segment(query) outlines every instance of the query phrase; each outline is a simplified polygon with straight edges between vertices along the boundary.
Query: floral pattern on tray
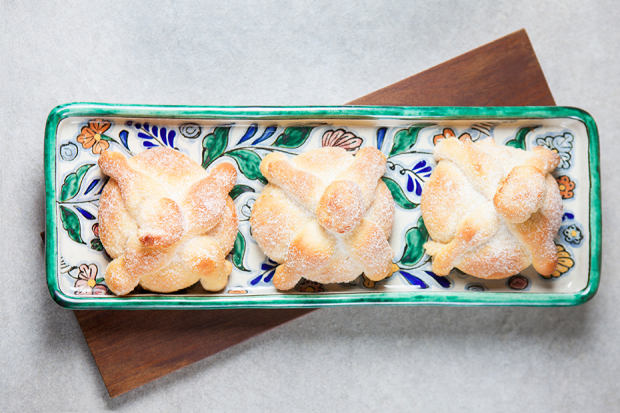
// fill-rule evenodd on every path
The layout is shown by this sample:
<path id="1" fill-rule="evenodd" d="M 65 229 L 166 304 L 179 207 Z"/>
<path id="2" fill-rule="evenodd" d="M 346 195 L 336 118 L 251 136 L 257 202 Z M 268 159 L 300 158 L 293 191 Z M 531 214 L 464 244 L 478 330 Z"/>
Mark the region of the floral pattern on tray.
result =
<path id="1" fill-rule="evenodd" d="M 239 229 L 230 258 L 234 266 L 228 285 L 220 294 L 277 294 L 271 282 L 277 264 L 266 257 L 252 238 L 249 220 L 253 203 L 267 181 L 260 172 L 259 166 L 263 157 L 272 152 L 281 152 L 290 156 L 321 146 L 340 147 L 354 154 L 363 146 L 372 145 L 383 151 L 388 159 L 384 181 L 392 193 L 397 206 L 394 230 L 390 241 L 396 253 L 393 275 L 379 282 L 373 282 L 362 275 L 351 283 L 324 285 L 302 280 L 293 293 L 363 292 L 370 290 L 390 292 L 418 290 L 459 291 L 564 292 L 582 288 L 588 282 L 575 269 L 578 263 L 588 267 L 589 249 L 581 248 L 588 236 L 588 193 L 580 193 L 580 188 L 588 188 L 587 182 L 579 182 L 587 173 L 587 155 L 587 141 L 575 139 L 579 131 L 559 127 L 550 120 L 486 122 L 413 122 L 402 120 L 342 121 L 240 121 L 220 122 L 204 120 L 187 122 L 172 119 L 70 118 L 61 122 L 58 129 L 57 168 L 57 205 L 59 250 L 59 283 L 61 290 L 70 295 L 111 296 L 102 277 L 109 259 L 99 238 L 97 218 L 98 199 L 108 179 L 97 168 L 97 158 L 103 150 L 121 151 L 128 157 L 161 145 L 175 149 L 190 156 L 207 169 L 221 161 L 233 162 L 239 170 L 239 180 L 231 192 L 238 211 Z M 530 268 L 508 279 L 491 281 L 473 278 L 455 269 L 447 278 L 435 275 L 422 246 L 429 238 L 418 206 L 424 185 L 435 167 L 432 154 L 435 144 L 448 137 L 477 139 L 493 138 L 500 143 L 523 149 L 544 146 L 560 154 L 562 165 L 554 172 L 563 199 L 565 211 L 562 227 L 556 238 L 559 257 L 558 269 L 545 279 Z M 208 294 L 198 284 L 176 294 Z M 149 294 L 145 290 L 135 294 Z"/>

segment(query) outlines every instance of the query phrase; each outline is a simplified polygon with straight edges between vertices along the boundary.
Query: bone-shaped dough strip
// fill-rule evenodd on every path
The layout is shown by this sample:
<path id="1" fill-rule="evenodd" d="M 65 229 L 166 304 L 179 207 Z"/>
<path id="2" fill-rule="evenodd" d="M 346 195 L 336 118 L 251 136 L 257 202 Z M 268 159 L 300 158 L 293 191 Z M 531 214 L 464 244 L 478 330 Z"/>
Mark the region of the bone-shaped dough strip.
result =
<path id="1" fill-rule="evenodd" d="M 361 264 L 365 274 L 370 280 L 377 281 L 381 280 L 389 275 L 392 271 L 392 260 L 394 257 L 394 253 L 386 238 L 384 230 L 371 221 L 363 218 L 360 223 L 352 232 L 348 240 L 350 245 L 349 250 L 352 256 L 356 258 Z"/>
<path id="2" fill-rule="evenodd" d="M 386 157 L 377 149 L 373 147 L 363 147 L 354 158 L 354 162 L 345 170 L 337 176 L 334 182 L 345 180 L 352 181 L 358 185 L 363 196 L 364 205 L 364 209 L 368 209 L 375 198 L 374 195 L 379 179 L 385 174 L 386 164 Z"/>
<path id="3" fill-rule="evenodd" d="M 276 152 L 268 155 L 263 160 L 260 167 L 261 173 L 272 183 L 280 187 L 306 208 L 312 212 L 316 211 L 317 206 L 322 193 L 322 181 L 317 177 L 311 174 L 296 168 L 289 162 L 285 155 Z"/>
<path id="4" fill-rule="evenodd" d="M 301 278 L 309 274 L 316 272 L 329 263 L 334 252 L 334 244 L 317 221 L 313 220 L 308 223 L 303 229 L 298 232 L 288 249 L 288 253 L 285 263 L 278 267 L 274 276 L 273 281 L 275 287 L 281 290 L 288 290 L 294 287 Z"/>
<path id="5" fill-rule="evenodd" d="M 225 260 L 225 253 L 217 241 L 214 237 L 205 236 L 195 238 L 188 243 L 182 252 L 181 260 L 185 269 L 193 272 L 200 281 L 204 288 L 208 290 L 215 291 L 219 290 L 225 287 L 229 275 L 232 270 L 232 266 L 229 261 Z"/>
<path id="6" fill-rule="evenodd" d="M 486 242 L 496 233 L 500 226 L 500 220 L 499 216 L 490 203 L 485 203 L 477 208 L 473 211 L 459 223 L 454 239 L 447 244 L 443 244 L 432 241 L 427 242 L 424 246 L 428 254 L 433 256 L 433 273 L 444 276 L 448 274 L 453 267 L 457 266 L 466 253 L 475 249 Z"/>
<path id="7" fill-rule="evenodd" d="M 553 214 L 545 213 L 545 208 L 561 207 L 561 196 L 557 187 L 557 183 L 551 175 L 547 175 L 546 180 L 546 192 L 543 207 L 532 215 L 529 220 L 518 224 L 507 224 L 512 233 L 523 243 L 532 256 L 532 263 L 536 271 L 543 275 L 550 275 L 555 270 L 558 260 L 556 247 L 554 241 L 555 232 L 550 229 L 559 227 L 560 222 L 553 222 L 549 217 L 556 217 L 556 221 L 561 221 L 561 214 Z"/>
<path id="8" fill-rule="evenodd" d="M 209 175 L 191 186 L 181 203 L 186 213 L 187 225 L 187 232 L 191 234 L 199 234 L 204 233 L 209 230 L 217 223 L 220 218 L 230 191 L 233 187 L 237 176 L 237 172 L 234 166 L 229 163 L 221 163 L 214 167 Z"/>
<path id="9" fill-rule="evenodd" d="M 554 170 L 559 164 L 561 160 L 560 156 L 556 153 L 545 148 L 539 146 L 532 149 L 530 158 L 524 164 L 535 167 L 538 169 L 544 174 L 548 173 Z"/>
<path id="10" fill-rule="evenodd" d="M 124 203 L 129 214 L 134 217 L 138 225 L 138 237 L 144 246 L 160 248 L 172 245 L 183 236 L 183 218 L 179 207 L 173 200 L 163 197 L 160 187 L 154 180 L 133 169 L 122 154 L 116 152 L 104 151 L 101 155 L 98 162 L 102 172 L 114 179 L 119 186 Z"/>
<path id="11" fill-rule="evenodd" d="M 495 194 L 494 185 L 495 176 L 484 166 L 493 165 L 494 161 L 491 155 L 477 149 L 470 139 L 466 139 L 462 141 L 455 138 L 443 139 L 437 145 L 434 152 L 435 158 L 438 163 L 444 160 L 450 161 L 457 165 L 469 180 L 475 189 L 492 201 Z M 481 142 L 478 144 L 494 145 L 493 141 L 489 139 Z"/>
<path id="12" fill-rule="evenodd" d="M 522 223 L 529 219 L 531 215 L 541 207 L 546 191 L 545 176 L 537 167 L 529 166 L 518 166 L 513 169 L 506 178 L 501 181 L 493 200 L 494 205 L 497 211 L 507 222 L 514 223 Z"/>
<path id="13" fill-rule="evenodd" d="M 167 249 L 151 248 L 144 246 L 136 236 L 132 236 L 127 241 L 125 249 L 125 254 L 113 260 L 106 269 L 105 278 L 107 286 L 118 295 L 125 295 L 132 291 L 138 284 L 142 275 L 152 273 L 160 269 L 170 262 L 174 252 Z"/>

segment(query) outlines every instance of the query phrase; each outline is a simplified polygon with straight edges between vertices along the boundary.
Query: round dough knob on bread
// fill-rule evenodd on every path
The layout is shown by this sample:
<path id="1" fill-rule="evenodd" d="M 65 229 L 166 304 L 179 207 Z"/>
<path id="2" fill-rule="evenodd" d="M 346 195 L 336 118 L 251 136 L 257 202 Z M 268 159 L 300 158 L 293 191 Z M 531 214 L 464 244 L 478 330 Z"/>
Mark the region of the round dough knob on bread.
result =
<path id="1" fill-rule="evenodd" d="M 355 157 L 341 148 L 327 147 L 310 151 L 292 158 L 276 152 L 265 157 L 260 165 L 261 173 L 270 181 L 254 204 L 250 220 L 253 236 L 266 254 L 279 264 L 273 279 L 274 286 L 281 290 L 288 290 L 294 287 L 302 277 L 319 283 L 336 283 L 352 281 L 364 272 L 368 278 L 377 281 L 391 275 L 394 253 L 388 242 L 394 218 L 394 203 L 391 193 L 381 179 L 385 172 L 386 158 L 379 150 L 369 147 L 363 148 Z"/>
<path id="2" fill-rule="evenodd" d="M 104 174 L 111 176 L 100 197 L 99 216 L 100 238 L 107 252 L 113 259 L 106 269 L 105 278 L 107 286 L 117 295 L 129 294 L 138 284 L 150 291 L 166 293 L 189 287 L 199 281 L 207 291 L 220 291 L 226 284 L 233 265 L 224 259 L 232 248 L 237 231 L 237 220 L 235 206 L 228 193 L 235 184 L 237 171 L 231 163 L 220 163 L 207 172 L 198 164 L 178 151 L 166 148 L 153 148 L 128 160 L 118 152 L 104 151 L 99 158 L 99 165 Z"/>
<path id="3" fill-rule="evenodd" d="M 560 228 L 563 211 L 561 196 L 556 182 L 550 173 L 560 163 L 560 158 L 556 153 L 541 147 L 528 151 L 498 145 L 490 138 L 474 142 L 469 139 L 463 141 L 450 137 L 437 144 L 434 154 L 438 164 L 423 190 L 421 202 L 422 215 L 431 240 L 424 245 L 427 253 L 433 257 L 433 271 L 439 275 L 447 275 L 452 268 L 457 268 L 468 274 L 481 278 L 496 279 L 512 276 L 531 265 L 542 275 L 549 275 L 554 271 L 558 260 L 554 238 Z"/>

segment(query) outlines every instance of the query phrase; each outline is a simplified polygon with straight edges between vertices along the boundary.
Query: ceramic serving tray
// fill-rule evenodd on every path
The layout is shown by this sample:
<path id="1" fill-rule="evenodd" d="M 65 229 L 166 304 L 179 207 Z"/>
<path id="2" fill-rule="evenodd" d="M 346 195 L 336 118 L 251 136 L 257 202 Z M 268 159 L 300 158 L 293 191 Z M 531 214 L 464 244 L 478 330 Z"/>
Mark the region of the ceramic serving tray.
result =
<path id="1" fill-rule="evenodd" d="M 351 305 L 520 305 L 555 306 L 580 304 L 590 299 L 598 289 L 600 273 L 601 220 L 598 134 L 594 120 L 582 110 L 563 107 L 417 107 L 186 107 L 111 105 L 78 103 L 57 107 L 50 113 L 46 127 L 45 156 L 47 222 L 46 239 L 47 280 L 52 297 L 62 306 L 78 309 L 220 309 L 246 307 L 309 307 Z M 107 180 L 96 164 L 102 150 L 112 150 L 131 156 L 158 146 L 173 148 L 191 157 L 207 169 L 224 160 L 238 167 L 238 181 L 231 193 L 237 207 L 239 230 L 230 259 L 234 266 L 226 288 L 218 293 L 205 292 L 198 284 L 174 294 L 155 294 L 139 288 L 127 297 L 116 297 L 105 285 L 104 275 L 109 260 L 100 241 L 97 218 L 99 197 Z M 419 207 L 424 184 L 436 166 L 432 155 L 435 144 L 449 136 L 492 139 L 499 143 L 525 149 L 541 145 L 558 153 L 562 161 L 554 173 L 565 205 L 562 226 L 555 239 L 560 263 L 552 275 L 544 278 L 531 268 L 504 280 L 481 280 L 453 270 L 446 278 L 435 275 L 422 246 L 428 238 Z M 277 264 L 266 258 L 251 235 L 249 220 L 253 204 L 266 182 L 258 169 L 262 158 L 273 151 L 292 156 L 322 146 L 339 146 L 354 154 L 363 146 L 377 146 L 388 158 L 385 181 L 397 205 L 391 242 L 398 271 L 383 281 L 373 282 L 362 275 L 350 283 L 324 285 L 303 280 L 290 292 L 278 292 L 271 283 Z"/>

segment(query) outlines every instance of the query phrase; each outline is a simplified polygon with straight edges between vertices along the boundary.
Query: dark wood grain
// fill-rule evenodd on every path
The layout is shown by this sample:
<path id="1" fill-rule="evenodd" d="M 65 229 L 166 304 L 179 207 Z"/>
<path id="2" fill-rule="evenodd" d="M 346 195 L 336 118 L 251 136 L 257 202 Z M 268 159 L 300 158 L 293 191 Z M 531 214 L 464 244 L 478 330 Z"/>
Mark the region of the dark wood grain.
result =
<path id="1" fill-rule="evenodd" d="M 313 309 L 287 309 L 281 310 L 162 311 L 75 311 L 76 316 L 111 397 L 117 396 L 160 377 L 198 361 L 284 323 L 308 313 Z M 521 30 L 428 70 L 351 102 L 358 105 L 455 106 L 499 106 L 554 105 L 554 101 L 526 33 Z"/>
<path id="2" fill-rule="evenodd" d="M 555 103 L 531 44 L 524 29 L 516 32 L 413 76 L 348 103 L 354 105 L 432 106 L 553 106 Z"/>
<path id="3" fill-rule="evenodd" d="M 76 316 L 96 362 L 110 396 L 114 397 L 209 356 L 247 339 L 312 311 L 312 309 L 260 310 L 250 309 L 239 309 L 238 310 L 184 311 L 76 311 Z"/>

